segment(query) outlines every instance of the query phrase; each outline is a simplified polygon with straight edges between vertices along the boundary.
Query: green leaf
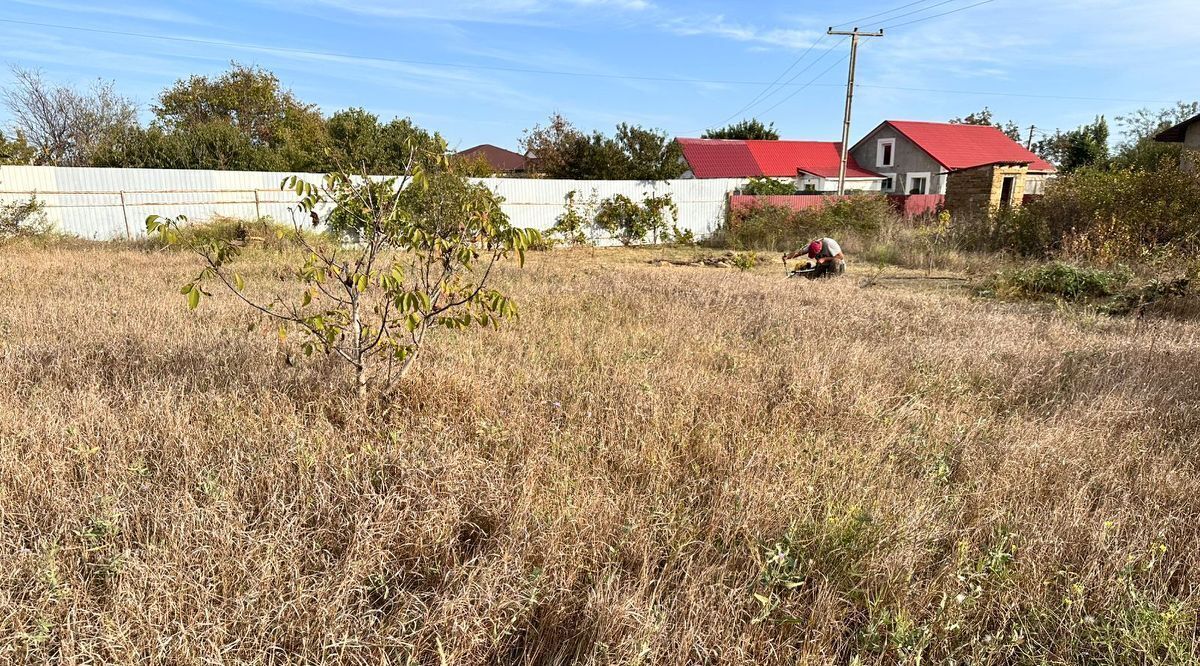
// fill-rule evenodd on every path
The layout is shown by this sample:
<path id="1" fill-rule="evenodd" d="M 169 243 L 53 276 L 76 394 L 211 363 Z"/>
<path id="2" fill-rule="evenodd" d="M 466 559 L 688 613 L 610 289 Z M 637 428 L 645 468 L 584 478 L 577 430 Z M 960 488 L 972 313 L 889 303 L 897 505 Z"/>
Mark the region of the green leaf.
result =
<path id="1" fill-rule="evenodd" d="M 185 295 L 189 294 L 194 288 L 194 283 L 189 283 L 184 285 L 180 289 L 180 294 Z"/>
<path id="2" fill-rule="evenodd" d="M 312 301 L 312 295 L 311 290 L 304 290 L 302 297 L 302 306 L 308 306 Z"/>
<path id="3" fill-rule="evenodd" d="M 187 294 L 188 298 L 188 305 L 189 309 L 194 310 L 198 307 L 201 296 L 201 292 L 199 289 L 191 288 Z"/>
<path id="4" fill-rule="evenodd" d="M 244 280 L 240 275 L 235 273 L 232 277 L 233 277 L 233 282 L 237 290 L 240 291 L 244 290 Z"/>
<path id="5" fill-rule="evenodd" d="M 369 285 L 368 275 L 359 275 L 356 280 L 356 288 L 360 293 L 366 291 Z"/>

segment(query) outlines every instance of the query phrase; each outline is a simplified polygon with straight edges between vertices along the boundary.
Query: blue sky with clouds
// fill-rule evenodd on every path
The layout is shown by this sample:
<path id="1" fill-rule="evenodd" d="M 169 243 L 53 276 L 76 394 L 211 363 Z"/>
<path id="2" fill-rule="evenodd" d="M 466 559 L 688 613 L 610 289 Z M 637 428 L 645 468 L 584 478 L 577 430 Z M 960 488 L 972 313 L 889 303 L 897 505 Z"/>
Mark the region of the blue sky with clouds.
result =
<path id="1" fill-rule="evenodd" d="M 989 105 L 999 118 L 1047 129 L 1073 127 L 1101 113 L 1113 116 L 1138 108 L 1200 98 L 1199 0 L 930 0 L 780 1 L 738 2 L 647 0 L 0 0 L 0 62 L 43 70 L 52 80 L 82 85 L 97 78 L 109 79 L 146 109 L 165 86 L 186 75 L 220 73 L 231 60 L 268 67 L 303 99 L 327 111 L 359 105 L 385 118 L 408 116 L 462 148 L 485 142 L 516 148 L 523 130 L 558 110 L 582 128 L 608 130 L 623 121 L 661 128 L 677 136 L 693 136 L 728 119 L 755 116 L 774 122 L 786 138 L 834 140 L 840 135 L 848 45 L 824 34 L 826 27 L 860 18 L 863 29 L 889 28 L 886 38 L 867 40 L 860 52 L 853 137 L 860 137 L 882 119 L 945 120 Z M 12 81 L 8 68 L 0 72 L 0 87 Z"/>

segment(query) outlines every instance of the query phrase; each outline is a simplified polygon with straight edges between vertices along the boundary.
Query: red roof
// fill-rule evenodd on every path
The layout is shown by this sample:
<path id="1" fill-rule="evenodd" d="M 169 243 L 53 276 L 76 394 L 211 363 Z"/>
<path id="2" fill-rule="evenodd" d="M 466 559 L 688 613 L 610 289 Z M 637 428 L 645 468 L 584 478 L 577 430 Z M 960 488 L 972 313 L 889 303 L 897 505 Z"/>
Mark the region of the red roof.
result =
<path id="1" fill-rule="evenodd" d="M 1053 172 L 1056 168 L 993 126 L 909 121 L 885 121 L 904 135 L 947 169 L 955 170 L 1000 163 L 1027 163 L 1031 172 Z"/>
<path id="2" fill-rule="evenodd" d="M 840 162 L 840 142 L 747 140 L 695 139 L 677 139 L 694 176 L 701 178 L 795 177 L 799 171 L 826 178 L 837 178 Z M 878 174 L 862 169 L 849 154 L 846 174 L 848 178 L 882 178 Z"/>
<path id="3" fill-rule="evenodd" d="M 523 155 L 489 144 L 482 144 L 457 152 L 458 157 L 471 158 L 481 154 L 496 172 L 510 172 L 523 171 L 526 167 L 526 159 Z"/>

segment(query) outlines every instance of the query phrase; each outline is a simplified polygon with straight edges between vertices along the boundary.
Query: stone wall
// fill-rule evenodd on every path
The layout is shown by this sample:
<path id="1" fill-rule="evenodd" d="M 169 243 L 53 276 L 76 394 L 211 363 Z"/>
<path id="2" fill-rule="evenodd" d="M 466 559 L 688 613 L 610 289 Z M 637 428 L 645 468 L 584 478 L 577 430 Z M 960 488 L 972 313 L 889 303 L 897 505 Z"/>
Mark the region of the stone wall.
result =
<path id="1" fill-rule="evenodd" d="M 945 208 L 953 215 L 970 218 L 977 218 L 993 214 L 1000 209 L 1004 179 L 1009 176 L 1014 178 L 1011 200 L 1011 207 L 1020 207 L 1024 197 L 1028 167 L 1023 165 L 989 165 L 952 172 L 947 177 Z"/>

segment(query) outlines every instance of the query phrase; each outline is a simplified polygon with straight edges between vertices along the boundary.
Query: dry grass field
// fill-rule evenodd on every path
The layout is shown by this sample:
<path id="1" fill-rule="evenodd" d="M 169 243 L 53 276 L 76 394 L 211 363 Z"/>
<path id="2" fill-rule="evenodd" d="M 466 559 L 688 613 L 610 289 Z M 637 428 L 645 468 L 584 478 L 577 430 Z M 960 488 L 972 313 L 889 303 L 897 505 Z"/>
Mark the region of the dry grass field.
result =
<path id="1" fill-rule="evenodd" d="M 199 266 L 187 255 L 101 245 L 0 247 L 0 663 L 324 664 L 1195 664 L 1200 588 L 1200 324 L 1166 320 L 1111 319 L 1053 306 L 988 302 L 946 285 L 894 280 L 863 288 L 864 268 L 831 282 L 785 281 L 777 262 L 752 271 L 650 265 L 659 250 L 558 251 L 533 255 L 524 270 L 506 266 L 499 282 L 520 304 L 523 318 L 496 331 L 475 330 L 438 337 L 401 394 L 387 405 L 356 406 L 346 369 L 319 359 L 292 361 L 269 326 L 247 333 L 257 318 L 224 294 L 189 312 L 177 289 Z M 279 257 L 263 251 L 247 258 L 251 285 L 278 283 Z"/>

